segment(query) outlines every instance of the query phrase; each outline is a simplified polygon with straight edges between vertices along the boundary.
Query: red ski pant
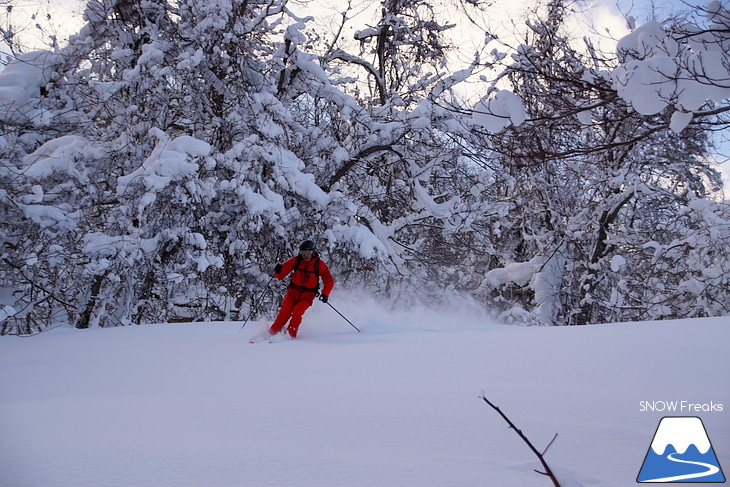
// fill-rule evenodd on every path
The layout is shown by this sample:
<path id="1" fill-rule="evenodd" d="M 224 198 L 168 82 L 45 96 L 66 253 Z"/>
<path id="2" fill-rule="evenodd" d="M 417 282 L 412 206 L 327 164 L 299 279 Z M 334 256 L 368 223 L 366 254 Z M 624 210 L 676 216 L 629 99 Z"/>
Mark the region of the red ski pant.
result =
<path id="1" fill-rule="evenodd" d="M 292 287 L 288 290 L 282 303 L 281 308 L 274 322 L 270 328 L 272 334 L 279 333 L 289 320 L 288 331 L 291 337 L 296 337 L 304 313 L 312 304 L 316 296 L 316 292 L 307 291 Z"/>

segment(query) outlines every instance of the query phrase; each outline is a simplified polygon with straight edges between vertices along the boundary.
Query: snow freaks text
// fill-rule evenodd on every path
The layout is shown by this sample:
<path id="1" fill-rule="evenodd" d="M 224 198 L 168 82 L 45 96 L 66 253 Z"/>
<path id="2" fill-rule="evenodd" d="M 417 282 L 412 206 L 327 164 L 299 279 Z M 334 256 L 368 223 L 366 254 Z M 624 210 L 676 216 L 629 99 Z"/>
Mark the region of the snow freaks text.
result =
<path id="1" fill-rule="evenodd" d="M 715 412 L 723 412 L 724 408 L 723 403 L 716 403 L 712 401 L 708 403 L 699 403 L 683 400 L 677 400 L 667 401 L 663 400 L 653 401 L 648 401 L 642 400 L 639 404 L 639 412 L 661 412 L 684 413 Z"/>

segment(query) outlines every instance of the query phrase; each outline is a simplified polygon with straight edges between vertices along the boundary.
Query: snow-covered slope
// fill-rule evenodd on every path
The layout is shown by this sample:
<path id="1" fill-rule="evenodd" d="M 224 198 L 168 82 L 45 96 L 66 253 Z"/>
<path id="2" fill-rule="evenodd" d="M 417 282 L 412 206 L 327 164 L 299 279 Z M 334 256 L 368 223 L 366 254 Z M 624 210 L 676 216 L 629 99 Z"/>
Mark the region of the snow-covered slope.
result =
<path id="1" fill-rule="evenodd" d="M 633 486 L 660 418 L 669 415 L 701 416 L 721 465 L 730 467 L 730 317 L 582 327 L 536 328 L 495 325 L 482 318 L 455 313 L 396 314 L 379 311 L 369 303 L 341 303 L 339 308 L 364 330 L 360 334 L 319 302 L 305 317 L 299 341 L 250 345 L 246 340 L 266 323 L 218 323 L 159 325 L 80 331 L 61 327 L 31 338 L 0 337 L 0 485 L 16 487 L 183 486 L 381 486 L 547 486 L 550 480 L 532 471 L 540 465 L 519 438 L 479 397 L 482 392 L 499 406 L 541 450 L 557 432 L 559 436 L 546 455 L 551 466 L 560 473 L 564 486 Z M 683 401 L 694 404 L 715 404 L 715 411 L 647 411 L 644 402 Z"/>

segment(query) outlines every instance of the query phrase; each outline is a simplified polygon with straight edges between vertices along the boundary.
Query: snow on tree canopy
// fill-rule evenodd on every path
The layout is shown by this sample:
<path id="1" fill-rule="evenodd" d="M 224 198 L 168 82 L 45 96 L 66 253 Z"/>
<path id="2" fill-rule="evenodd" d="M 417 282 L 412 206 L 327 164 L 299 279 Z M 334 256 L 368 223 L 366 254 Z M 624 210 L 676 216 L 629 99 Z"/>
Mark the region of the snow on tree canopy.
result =
<path id="1" fill-rule="evenodd" d="M 124 194 L 131 183 L 140 177 L 149 192 L 148 197 L 144 200 L 143 207 L 153 202 L 155 193 L 163 189 L 174 180 L 183 179 L 197 172 L 199 165 L 190 158 L 207 156 L 212 147 L 205 142 L 189 136 L 182 136 L 172 140 L 163 132 L 157 129 L 150 131 L 160 139 L 152 153 L 137 170 L 126 176 L 119 178 L 117 190 L 117 194 Z"/>
<path id="2" fill-rule="evenodd" d="M 33 153 L 27 156 L 23 160 L 26 175 L 33 178 L 49 177 L 55 172 L 61 172 L 73 176 L 82 182 L 86 182 L 86 177 L 77 167 L 75 162 L 85 155 L 101 157 L 104 152 L 96 148 L 83 137 L 75 135 L 66 135 L 49 141 L 41 146 Z"/>
<path id="3" fill-rule="evenodd" d="M 526 119 L 526 112 L 521 99 L 513 93 L 507 90 L 500 90 L 490 99 L 483 99 L 477 103 L 474 109 L 473 121 L 487 129 L 490 133 L 495 133 L 499 132 L 511 124 L 518 126 L 522 124 Z"/>
<path id="4" fill-rule="evenodd" d="M 0 121 L 7 123 L 14 121 L 35 119 L 36 123 L 44 119 L 42 110 L 34 106 L 32 101 L 40 96 L 40 91 L 50 80 L 53 67 L 62 61 L 61 57 L 48 51 L 35 51 L 22 54 L 10 60 L 5 68 L 0 73 Z"/>
<path id="5" fill-rule="evenodd" d="M 618 58 L 623 62 L 612 74 L 619 95 L 630 103 L 637 112 L 644 115 L 654 115 L 669 107 L 676 109 L 680 114 L 673 117 L 670 128 L 677 133 L 683 130 L 692 119 L 691 112 L 697 111 L 709 100 L 719 102 L 730 97 L 730 56 L 723 47 L 728 42 L 722 37 L 722 27 L 728 18 L 716 13 L 708 31 L 700 32 L 696 26 L 685 26 L 679 41 L 669 36 L 658 22 L 652 21 L 642 25 L 620 40 L 617 45 Z"/>
<path id="6" fill-rule="evenodd" d="M 363 227 L 358 225 L 335 225 L 324 233 L 324 238 L 332 244 L 339 241 L 344 241 L 351 242 L 361 256 L 366 259 L 370 259 L 375 258 L 378 254 L 387 255 L 387 250 L 381 241 L 374 234 Z"/>

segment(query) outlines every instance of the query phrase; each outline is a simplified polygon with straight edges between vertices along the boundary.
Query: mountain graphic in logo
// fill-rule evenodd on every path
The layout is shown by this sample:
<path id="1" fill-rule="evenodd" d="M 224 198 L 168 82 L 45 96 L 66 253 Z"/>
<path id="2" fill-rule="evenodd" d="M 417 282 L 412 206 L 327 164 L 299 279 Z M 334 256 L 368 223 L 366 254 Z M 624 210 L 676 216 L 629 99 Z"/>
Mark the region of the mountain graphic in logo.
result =
<path id="1" fill-rule="evenodd" d="M 724 483 L 726 480 L 711 444 L 703 424 L 699 417 L 663 417 L 660 422 L 637 478 L 638 483 L 664 483 L 675 482 L 698 483 Z"/>

